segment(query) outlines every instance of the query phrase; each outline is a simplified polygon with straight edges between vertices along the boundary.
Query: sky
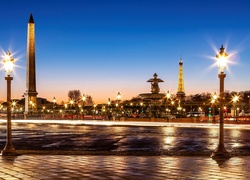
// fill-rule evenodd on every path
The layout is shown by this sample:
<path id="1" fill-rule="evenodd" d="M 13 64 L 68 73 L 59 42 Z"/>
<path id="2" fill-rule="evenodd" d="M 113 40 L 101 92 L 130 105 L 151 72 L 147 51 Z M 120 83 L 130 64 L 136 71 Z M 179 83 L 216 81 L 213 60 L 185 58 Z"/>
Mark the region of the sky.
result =
<path id="1" fill-rule="evenodd" d="M 27 25 L 31 12 L 34 16 L 36 39 L 36 76 L 38 97 L 43 97 L 50 101 L 55 97 L 58 103 L 62 101 L 68 101 L 68 90 L 79 90 L 83 93 L 92 96 L 95 103 L 106 103 L 108 98 L 115 99 L 118 92 L 122 94 L 123 100 L 138 96 L 141 93 L 146 93 L 151 91 L 150 83 L 145 82 L 156 73 L 164 82 L 159 84 L 161 93 L 169 91 L 173 94 L 177 93 L 179 61 L 182 56 L 183 64 L 184 82 L 186 95 L 208 92 L 219 92 L 218 69 L 215 64 L 215 57 L 223 43 L 229 56 L 230 63 L 226 69 L 225 90 L 234 91 L 244 91 L 250 89 L 250 83 L 249 79 L 250 73 L 250 0 L 211 0 L 207 1 L 195 0 L 70 0 L 29 0 L 23 1 L 17 0 L 1 1 L 0 53 L 2 57 L 4 52 L 11 51 L 15 60 L 16 66 L 12 75 L 14 78 L 12 82 L 12 98 L 21 98 L 26 89 L 25 83 L 26 79 L 26 57 L 27 35 Z M 1 66 L 0 77 L 0 100 L 6 101 L 6 83 L 4 79 L 5 73 Z"/>

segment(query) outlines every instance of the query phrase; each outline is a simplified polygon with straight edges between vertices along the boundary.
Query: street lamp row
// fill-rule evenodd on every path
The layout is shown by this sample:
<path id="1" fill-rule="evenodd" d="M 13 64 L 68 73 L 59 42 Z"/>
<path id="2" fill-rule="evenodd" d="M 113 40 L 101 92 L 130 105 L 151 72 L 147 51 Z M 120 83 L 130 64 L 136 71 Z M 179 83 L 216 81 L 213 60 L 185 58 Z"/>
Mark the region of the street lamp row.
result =
<path id="1" fill-rule="evenodd" d="M 224 117 L 223 113 L 224 93 L 224 80 L 226 76 L 227 75 L 223 72 L 226 68 L 228 55 L 225 51 L 225 49 L 222 44 L 219 54 L 216 55 L 219 71 L 218 78 L 219 76 L 220 82 L 220 92 L 219 96 L 220 102 L 220 113 L 219 134 L 219 141 L 218 146 L 211 156 L 214 158 L 221 157 L 225 158 L 230 157 L 230 155 L 227 151 L 224 145 Z M 4 148 L 1 152 L 2 156 L 9 155 L 17 155 L 17 153 L 13 144 L 12 139 L 11 118 L 11 82 L 14 78 L 10 76 L 11 71 L 13 73 L 14 59 L 11 55 L 10 51 L 8 51 L 3 61 L 6 74 L 5 80 L 7 81 L 7 132 L 6 143 Z M 117 96 L 117 100 L 119 104 L 121 96 L 120 92 L 118 92 Z M 170 98 L 170 93 L 168 92 L 166 96 L 168 98 Z M 56 102 L 55 96 L 53 100 L 53 101 L 54 105 Z M 69 101 L 72 105 L 74 102 Z M 235 99 L 235 101 L 237 100 L 239 99 Z M 110 102 L 109 100 L 108 103 Z"/>

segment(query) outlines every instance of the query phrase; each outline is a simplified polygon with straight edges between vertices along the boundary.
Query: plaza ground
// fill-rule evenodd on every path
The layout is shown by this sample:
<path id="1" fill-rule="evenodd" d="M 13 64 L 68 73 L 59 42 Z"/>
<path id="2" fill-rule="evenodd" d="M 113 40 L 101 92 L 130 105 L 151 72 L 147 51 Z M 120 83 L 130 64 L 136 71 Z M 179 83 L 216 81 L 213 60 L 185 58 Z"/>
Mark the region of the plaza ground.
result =
<path id="1" fill-rule="evenodd" d="M 0 179 L 130 179 L 154 179 L 158 180 L 173 179 L 250 179 L 250 143 L 249 139 L 250 133 L 250 125 L 246 124 L 225 124 L 225 142 L 226 148 L 234 155 L 227 161 L 213 160 L 210 156 L 212 151 L 216 148 L 218 141 L 218 123 L 181 123 L 159 122 L 137 122 L 115 121 L 88 121 L 77 120 L 73 121 L 51 120 L 13 120 L 13 142 L 20 156 L 6 157 L 2 156 L 0 162 Z M 4 148 L 6 133 L 6 120 L 0 121 L 0 147 Z"/>
<path id="2" fill-rule="evenodd" d="M 24 155 L 16 157 L 2 157 L 0 161 L 0 179 L 14 180 L 21 179 L 72 179 L 111 180 L 136 180 L 140 179 L 161 180 L 171 179 L 182 180 L 193 179 L 197 180 L 212 179 L 220 179 L 245 180 L 250 178 L 250 156 L 233 157 L 219 166 L 216 161 L 208 157 L 199 156 L 191 157 L 176 156 L 178 157 L 160 156 L 97 156 L 53 155 L 48 155 L 44 156 L 40 155 Z"/>
<path id="3" fill-rule="evenodd" d="M 57 152 L 52 154 L 68 154 L 93 155 L 167 155 L 174 156 L 183 155 L 188 156 L 190 155 L 195 156 L 199 155 L 206 156 L 210 156 L 218 144 L 218 124 L 210 123 L 181 123 L 159 122 L 137 122 L 115 121 L 103 121 L 97 120 L 93 121 L 81 120 L 13 120 L 12 130 L 13 138 L 13 142 L 17 150 L 22 154 L 48 154 Z M 250 155 L 250 143 L 249 139 L 250 133 L 250 125 L 246 124 L 225 124 L 225 145 L 227 149 L 234 156 L 241 156 Z M 6 137 L 6 119 L 0 122 L 0 149 L 4 148 Z"/>

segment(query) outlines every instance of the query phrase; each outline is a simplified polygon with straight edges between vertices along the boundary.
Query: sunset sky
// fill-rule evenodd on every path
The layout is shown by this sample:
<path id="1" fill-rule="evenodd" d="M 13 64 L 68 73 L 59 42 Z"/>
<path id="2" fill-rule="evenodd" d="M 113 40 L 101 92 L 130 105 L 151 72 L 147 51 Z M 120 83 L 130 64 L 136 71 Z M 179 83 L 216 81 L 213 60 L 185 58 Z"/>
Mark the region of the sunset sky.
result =
<path id="1" fill-rule="evenodd" d="M 183 63 L 185 91 L 187 95 L 205 92 L 219 91 L 218 68 L 214 65 L 216 54 L 222 44 L 226 47 L 226 51 L 229 55 L 232 62 L 226 70 L 225 89 L 232 91 L 241 91 L 250 90 L 250 0 L 222 0 L 218 1 L 184 0 L 73 0 L 29 0 L 23 1 L 17 0 L 3 1 L 0 6 L 1 14 L 0 43 L 1 55 L 9 49 L 14 55 L 16 67 L 13 74 L 12 89 L 12 98 L 21 98 L 25 91 L 26 65 L 27 24 L 31 12 L 34 18 L 36 31 L 36 51 L 37 85 L 38 97 L 43 97 L 50 101 L 55 96 L 59 102 L 63 100 L 67 101 L 67 94 L 69 90 L 78 90 L 93 97 L 95 103 L 106 103 L 108 98 L 115 99 L 117 92 L 121 92 L 123 100 L 132 98 L 141 93 L 150 92 L 150 84 L 146 82 L 155 72 L 164 82 L 160 84 L 161 92 L 169 90 L 175 95 L 177 90 L 179 61 L 182 56 Z M 0 100 L 6 101 L 6 81 L 4 80 L 5 72 L 0 70 Z"/>

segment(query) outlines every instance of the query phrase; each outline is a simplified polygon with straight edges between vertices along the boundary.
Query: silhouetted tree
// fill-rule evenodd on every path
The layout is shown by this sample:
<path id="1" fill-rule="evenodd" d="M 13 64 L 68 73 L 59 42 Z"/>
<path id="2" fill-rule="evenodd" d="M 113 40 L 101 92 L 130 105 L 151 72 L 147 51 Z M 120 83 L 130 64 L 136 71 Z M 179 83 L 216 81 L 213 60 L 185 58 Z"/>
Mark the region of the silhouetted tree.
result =
<path id="1" fill-rule="evenodd" d="M 85 106 L 93 106 L 94 102 L 93 103 L 93 99 L 90 95 L 86 95 Z"/>
<path id="2" fill-rule="evenodd" d="M 79 90 L 70 90 L 68 93 L 68 95 L 69 99 L 74 100 L 76 102 L 78 102 L 80 100 L 81 96 L 81 91 Z"/>

